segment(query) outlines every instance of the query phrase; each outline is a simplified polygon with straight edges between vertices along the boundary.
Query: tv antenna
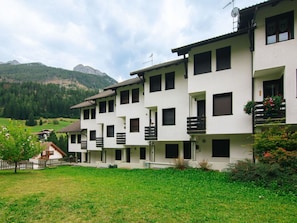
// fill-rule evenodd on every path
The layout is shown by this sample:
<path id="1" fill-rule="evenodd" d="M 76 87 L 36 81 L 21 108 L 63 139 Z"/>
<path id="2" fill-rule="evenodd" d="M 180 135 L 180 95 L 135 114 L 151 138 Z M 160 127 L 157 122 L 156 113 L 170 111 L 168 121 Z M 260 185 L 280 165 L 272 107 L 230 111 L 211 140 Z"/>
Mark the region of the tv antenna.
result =
<path id="1" fill-rule="evenodd" d="M 235 29 L 238 28 L 239 20 L 239 15 L 240 11 L 239 8 L 234 6 L 235 4 L 235 0 L 231 0 L 230 2 L 226 4 L 223 8 L 224 9 L 230 5 L 232 4 L 232 8 L 231 15 L 233 19 L 233 31 L 237 30 Z"/>
<path id="2" fill-rule="evenodd" d="M 144 64 L 148 63 L 152 63 L 150 64 L 153 65 L 153 55 L 154 57 L 153 53 L 149 56 L 150 60 L 144 62 Z"/>

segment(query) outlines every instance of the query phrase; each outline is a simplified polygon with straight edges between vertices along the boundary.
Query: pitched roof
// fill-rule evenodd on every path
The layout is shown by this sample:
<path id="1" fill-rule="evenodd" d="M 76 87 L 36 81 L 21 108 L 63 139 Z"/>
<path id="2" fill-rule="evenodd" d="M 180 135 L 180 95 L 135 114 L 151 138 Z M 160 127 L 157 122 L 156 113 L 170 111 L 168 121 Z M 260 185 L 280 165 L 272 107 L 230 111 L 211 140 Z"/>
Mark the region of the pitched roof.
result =
<path id="1" fill-rule="evenodd" d="M 139 75 L 143 75 L 145 71 L 146 72 L 154 70 L 163 68 L 174 65 L 177 65 L 183 62 L 185 60 L 183 59 L 178 59 L 176 60 L 169 61 L 162 63 L 158 64 L 145 68 L 135 71 L 131 72 L 130 75 L 135 75 L 135 74 Z"/>
<path id="2" fill-rule="evenodd" d="M 63 156 L 66 156 L 66 153 L 56 145 L 52 142 L 44 142 L 41 144 L 45 146 L 45 151 L 49 151 L 49 148 L 52 147 L 57 151 Z"/>
<path id="3" fill-rule="evenodd" d="M 113 90 L 108 89 L 108 90 L 103 91 L 98 94 L 95 95 L 87 98 L 84 100 L 94 100 L 107 97 L 115 95 L 115 91 Z"/>
<path id="4" fill-rule="evenodd" d="M 130 85 L 142 83 L 144 81 L 141 78 L 137 77 L 135 78 L 129 79 L 125 81 L 109 86 L 103 89 L 106 89 L 104 90 L 111 89 L 117 89 L 117 88 Z"/>
<path id="5" fill-rule="evenodd" d="M 73 109 L 86 107 L 93 106 L 95 103 L 95 101 L 89 100 L 90 101 L 85 101 L 78 104 L 70 107 L 70 109 Z"/>
<path id="6" fill-rule="evenodd" d="M 57 131 L 59 133 L 75 132 L 80 132 L 81 130 L 80 120 L 77 121 Z"/>

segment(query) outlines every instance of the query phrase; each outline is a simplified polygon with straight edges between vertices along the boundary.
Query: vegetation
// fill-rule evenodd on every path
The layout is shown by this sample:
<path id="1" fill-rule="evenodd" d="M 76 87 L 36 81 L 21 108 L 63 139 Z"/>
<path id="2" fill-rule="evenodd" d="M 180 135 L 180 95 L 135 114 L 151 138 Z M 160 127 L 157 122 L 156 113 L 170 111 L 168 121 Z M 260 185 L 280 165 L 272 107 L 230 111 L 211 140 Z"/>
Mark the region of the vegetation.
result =
<path id="1" fill-rule="evenodd" d="M 237 182 L 229 182 L 223 173 L 208 171 L 203 171 L 195 169 L 178 170 L 173 168 L 157 170 L 147 169 L 143 170 L 109 169 L 102 169 L 73 166 L 68 166 L 35 171 L 26 171 L 22 170 L 19 174 L 15 175 L 5 171 L 0 171 L 0 186 L 1 190 L 0 199 L 0 222 L 112 222 L 232 222 L 295 222 L 297 218 L 296 207 L 296 196 L 288 195 L 281 196 L 263 188 Z"/>
<path id="2" fill-rule="evenodd" d="M 254 151 L 258 163 L 254 163 L 248 160 L 240 161 L 230 167 L 230 175 L 231 179 L 250 182 L 276 190 L 281 193 L 287 192 L 295 194 L 297 197 L 297 134 L 295 131 L 291 131 L 288 126 L 275 125 L 267 127 L 263 132 L 255 134 Z"/>
<path id="3" fill-rule="evenodd" d="M 32 119 L 32 115 L 36 120 L 40 117 L 49 118 L 60 117 L 79 118 L 79 111 L 76 109 L 71 110 L 70 107 L 81 102 L 86 98 L 98 93 L 98 90 L 70 89 L 54 84 L 48 84 L 46 85 L 32 82 L 22 83 L 10 83 L 0 82 L 0 108 L 2 108 L 2 117 L 5 117 L 20 120 L 27 120 Z"/>
<path id="4" fill-rule="evenodd" d="M 22 126 L 17 125 L 13 123 L 6 127 L 0 127 L 0 159 L 15 164 L 15 174 L 17 171 L 17 166 L 20 161 L 27 160 L 38 154 L 43 150 L 40 144 L 36 138 Z"/>
<path id="5" fill-rule="evenodd" d="M 100 76 L 91 74 L 87 74 L 79 72 L 73 71 L 57 68 L 49 67 L 39 63 L 31 63 L 27 64 L 21 64 L 17 65 L 5 64 L 0 64 L 0 80 L 10 82 L 12 81 L 20 83 L 25 82 L 50 83 L 57 82 L 57 84 L 64 82 L 69 83 L 66 87 L 73 87 L 77 88 L 78 85 L 85 87 L 83 88 L 98 90 L 110 85 L 116 83 L 116 81 L 107 75 Z"/>

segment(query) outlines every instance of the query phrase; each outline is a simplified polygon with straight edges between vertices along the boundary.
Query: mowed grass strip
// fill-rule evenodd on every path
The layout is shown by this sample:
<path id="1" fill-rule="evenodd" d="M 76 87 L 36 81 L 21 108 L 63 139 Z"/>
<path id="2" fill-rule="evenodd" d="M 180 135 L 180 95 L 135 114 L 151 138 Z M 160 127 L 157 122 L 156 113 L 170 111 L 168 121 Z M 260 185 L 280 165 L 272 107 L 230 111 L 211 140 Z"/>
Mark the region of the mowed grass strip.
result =
<path id="1" fill-rule="evenodd" d="M 110 169 L 102 169 L 72 166 L 67 166 L 42 170 L 28 171 L 21 171 L 17 174 L 13 174 L 12 171 L 0 171 L 0 222 L 171 222 L 279 222 L 296 222 L 297 216 L 297 199 L 293 195 L 281 196 L 268 190 L 251 185 L 229 182 L 223 173 L 213 172 L 205 172 L 194 169 L 182 170 L 170 169 L 154 170 L 150 169 L 140 170 Z"/>

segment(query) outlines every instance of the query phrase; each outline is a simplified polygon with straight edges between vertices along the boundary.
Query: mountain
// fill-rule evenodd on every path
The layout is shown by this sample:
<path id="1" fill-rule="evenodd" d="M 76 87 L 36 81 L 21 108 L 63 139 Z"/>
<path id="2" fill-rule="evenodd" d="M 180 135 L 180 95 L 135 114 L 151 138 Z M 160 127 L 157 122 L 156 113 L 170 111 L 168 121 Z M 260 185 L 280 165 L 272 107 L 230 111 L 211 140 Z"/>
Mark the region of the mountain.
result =
<path id="1" fill-rule="evenodd" d="M 73 68 L 73 71 L 77 71 L 78 72 L 92 74 L 102 76 L 108 75 L 106 73 L 102 73 L 102 72 L 89 66 L 85 66 L 81 64 L 78 65 Z"/>
<path id="2" fill-rule="evenodd" d="M 118 82 L 106 74 L 101 72 L 100 71 L 88 66 L 79 65 L 74 68 L 74 71 L 58 68 L 47 66 L 41 63 L 32 63 L 20 64 L 17 60 L 13 60 L 6 63 L 0 63 L 0 82 L 20 83 L 27 82 L 33 82 L 45 84 L 49 84 L 50 83 L 59 85 L 64 87 L 71 88 L 94 89 L 98 90 L 110 85 L 117 83 Z"/>

